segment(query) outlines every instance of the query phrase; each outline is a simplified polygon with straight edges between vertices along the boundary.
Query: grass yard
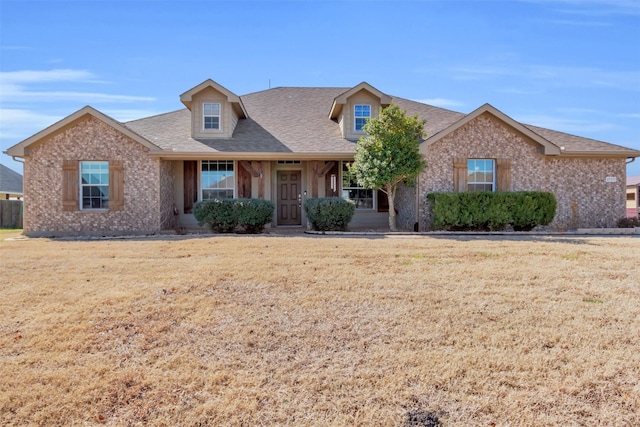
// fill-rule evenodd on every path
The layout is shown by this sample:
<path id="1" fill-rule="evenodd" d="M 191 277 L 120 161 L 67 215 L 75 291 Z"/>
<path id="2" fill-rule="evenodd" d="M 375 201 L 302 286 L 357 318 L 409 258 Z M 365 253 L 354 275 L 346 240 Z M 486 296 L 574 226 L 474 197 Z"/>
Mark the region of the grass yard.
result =
<path id="1" fill-rule="evenodd" d="M 291 426 L 640 426 L 640 238 L 572 238 L 438 237 L 346 238 L 297 236 L 204 236 L 92 241 L 0 240 L 0 425 L 212 426 L 286 425 Z"/>

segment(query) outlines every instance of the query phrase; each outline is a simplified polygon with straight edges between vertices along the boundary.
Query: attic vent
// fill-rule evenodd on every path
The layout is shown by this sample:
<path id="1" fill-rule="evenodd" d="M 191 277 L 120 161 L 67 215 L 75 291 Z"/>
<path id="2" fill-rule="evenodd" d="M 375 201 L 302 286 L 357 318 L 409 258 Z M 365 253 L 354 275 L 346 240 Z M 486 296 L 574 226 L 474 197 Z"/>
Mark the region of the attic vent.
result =
<path id="1" fill-rule="evenodd" d="M 280 164 L 301 164 L 301 161 L 299 160 L 278 160 L 277 163 Z"/>

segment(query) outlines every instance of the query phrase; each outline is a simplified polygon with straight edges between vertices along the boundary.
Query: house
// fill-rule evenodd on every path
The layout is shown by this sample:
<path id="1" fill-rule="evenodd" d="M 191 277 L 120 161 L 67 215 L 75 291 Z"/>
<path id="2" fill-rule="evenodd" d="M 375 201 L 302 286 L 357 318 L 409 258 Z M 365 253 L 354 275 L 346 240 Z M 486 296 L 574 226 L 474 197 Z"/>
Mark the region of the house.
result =
<path id="1" fill-rule="evenodd" d="M 0 200 L 19 199 L 23 196 L 23 178 L 20 174 L 5 166 L 0 163 Z"/>
<path id="2" fill-rule="evenodd" d="M 415 185 L 403 188 L 396 201 L 400 228 L 428 230 L 424 195 L 434 191 L 494 191 L 535 190 L 554 191 L 558 200 L 558 211 L 551 228 L 562 230 L 580 227 L 613 226 L 625 213 L 625 162 L 640 155 L 640 151 L 520 123 L 487 104 L 467 115 L 386 94 L 365 82 L 350 88 L 303 88 L 281 87 L 239 96 L 214 81 L 209 79 L 180 95 L 183 109 L 122 124 L 88 106 L 8 149 L 5 153 L 25 160 L 25 234 L 34 235 L 153 233 L 176 228 L 198 229 L 193 213 L 194 202 L 219 197 L 252 197 L 272 200 L 276 207 L 271 227 L 306 226 L 306 217 L 302 206 L 307 197 L 340 196 L 353 200 L 357 207 L 351 227 L 386 227 L 388 206 L 384 193 L 360 187 L 348 170 L 366 119 L 377 116 L 380 109 L 392 103 L 426 120 L 427 139 L 420 144 L 428 166 Z"/>
<path id="3" fill-rule="evenodd" d="M 627 217 L 631 218 L 639 216 L 640 206 L 640 176 L 631 176 L 627 177 L 626 184 L 626 207 Z"/>

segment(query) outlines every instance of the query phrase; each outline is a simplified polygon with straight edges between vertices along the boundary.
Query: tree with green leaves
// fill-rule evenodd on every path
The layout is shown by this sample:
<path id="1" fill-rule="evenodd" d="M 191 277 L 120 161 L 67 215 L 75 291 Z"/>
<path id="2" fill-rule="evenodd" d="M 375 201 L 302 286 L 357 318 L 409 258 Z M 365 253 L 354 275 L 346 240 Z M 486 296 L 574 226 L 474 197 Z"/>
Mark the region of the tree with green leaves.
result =
<path id="1" fill-rule="evenodd" d="M 417 177 L 426 167 L 426 163 L 419 151 L 419 143 L 426 135 L 424 131 L 425 120 L 420 120 L 417 115 L 410 117 L 394 103 L 381 110 L 379 117 L 369 119 L 362 129 L 368 134 L 360 138 L 357 144 L 354 162 L 349 170 L 355 175 L 359 185 L 369 189 L 381 190 L 387 194 L 389 203 L 389 227 L 392 232 L 397 230 L 396 222 L 395 203 L 396 192 L 401 183 L 413 183 Z"/>

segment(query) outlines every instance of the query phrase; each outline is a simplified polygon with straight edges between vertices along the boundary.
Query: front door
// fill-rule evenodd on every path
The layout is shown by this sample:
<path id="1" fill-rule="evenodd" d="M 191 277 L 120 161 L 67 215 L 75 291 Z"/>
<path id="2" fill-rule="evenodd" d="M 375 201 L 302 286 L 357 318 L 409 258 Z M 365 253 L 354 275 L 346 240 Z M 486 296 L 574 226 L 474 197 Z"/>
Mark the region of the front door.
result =
<path id="1" fill-rule="evenodd" d="M 302 194 L 301 189 L 301 171 L 286 171 L 278 171 L 278 177 L 277 181 L 278 191 L 278 206 L 277 217 L 278 225 L 301 225 L 301 198 Z"/>

